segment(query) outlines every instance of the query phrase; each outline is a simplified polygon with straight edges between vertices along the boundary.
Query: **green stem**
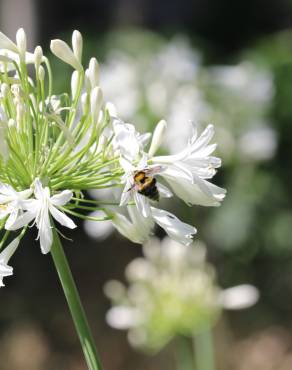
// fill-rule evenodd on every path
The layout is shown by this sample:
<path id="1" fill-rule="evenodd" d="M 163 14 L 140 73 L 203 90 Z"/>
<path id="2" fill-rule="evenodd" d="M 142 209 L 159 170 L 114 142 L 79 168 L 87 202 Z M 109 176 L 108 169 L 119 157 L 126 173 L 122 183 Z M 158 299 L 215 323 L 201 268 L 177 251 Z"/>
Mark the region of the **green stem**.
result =
<path id="1" fill-rule="evenodd" d="M 214 349 L 212 331 L 210 328 L 206 328 L 204 331 L 194 336 L 194 340 L 196 359 L 196 369 L 199 370 L 216 370 L 215 366 Z"/>
<path id="2" fill-rule="evenodd" d="M 178 370 L 194 370 L 193 367 L 193 359 L 192 348 L 191 343 L 189 338 L 181 336 L 180 335 L 177 339 L 176 344 L 176 360 L 177 366 L 176 366 Z"/>
<path id="3" fill-rule="evenodd" d="M 86 317 L 71 271 L 60 241 L 59 235 L 55 229 L 53 229 L 53 244 L 51 250 L 52 257 L 69 307 L 82 348 L 88 368 L 90 370 L 102 370 L 102 367 L 99 361 L 96 348 Z"/>

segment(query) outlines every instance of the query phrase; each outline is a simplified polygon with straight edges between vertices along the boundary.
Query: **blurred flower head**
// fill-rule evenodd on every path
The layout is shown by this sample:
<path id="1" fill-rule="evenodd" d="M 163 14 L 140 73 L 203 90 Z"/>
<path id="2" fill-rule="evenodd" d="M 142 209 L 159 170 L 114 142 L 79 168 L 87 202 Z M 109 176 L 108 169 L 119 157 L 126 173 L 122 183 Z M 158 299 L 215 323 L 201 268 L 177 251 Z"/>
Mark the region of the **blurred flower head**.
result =
<path id="1" fill-rule="evenodd" d="M 128 336 L 130 342 L 133 346 L 148 350 L 158 350 L 164 346 L 176 335 L 192 335 L 215 323 L 221 311 L 224 307 L 232 309 L 244 308 L 255 303 L 258 298 L 257 290 L 253 287 L 248 285 L 231 288 L 224 291 L 219 288 L 216 282 L 215 273 L 211 265 L 206 262 L 204 246 L 200 244 L 189 246 L 182 245 L 167 237 L 160 241 L 154 238 L 143 246 L 144 256 L 134 260 L 126 267 L 126 278 L 130 286 L 126 287 L 118 281 L 110 281 L 105 286 L 105 293 L 111 300 L 114 306 L 107 312 L 107 322 L 113 327 L 119 329 L 129 329 Z"/>

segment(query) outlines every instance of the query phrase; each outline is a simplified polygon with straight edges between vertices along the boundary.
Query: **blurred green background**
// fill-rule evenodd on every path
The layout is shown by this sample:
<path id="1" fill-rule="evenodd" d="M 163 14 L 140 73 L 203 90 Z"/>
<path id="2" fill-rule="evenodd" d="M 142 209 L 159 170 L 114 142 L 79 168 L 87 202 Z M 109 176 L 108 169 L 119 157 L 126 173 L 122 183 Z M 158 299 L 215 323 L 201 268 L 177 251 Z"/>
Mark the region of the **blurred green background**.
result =
<path id="1" fill-rule="evenodd" d="M 225 314 L 215 328 L 218 370 L 292 370 L 292 174 L 291 165 L 292 141 L 292 1 L 254 0 L 233 2 L 229 0 L 161 1 L 131 0 L 99 1 L 87 0 L 38 2 L 31 0 L 1 0 L 0 5 L 0 30 L 14 38 L 15 31 L 23 25 L 30 40 L 31 50 L 40 43 L 49 55 L 49 39 L 63 38 L 69 41 L 72 30 L 79 29 L 84 37 L 84 62 L 96 55 L 101 64 L 101 83 L 106 99 L 114 102 L 121 117 L 144 131 L 151 130 L 161 117 L 167 119 L 170 128 L 162 151 L 172 152 L 182 147 L 188 132 L 190 119 L 202 126 L 212 121 L 216 129 L 217 153 L 223 160 L 223 167 L 215 178 L 215 183 L 226 188 L 229 194 L 221 207 L 216 209 L 188 208 L 180 202 L 171 203 L 176 214 L 199 229 L 198 237 L 208 245 L 208 260 L 215 266 L 220 284 L 223 288 L 250 282 L 259 288 L 262 297 L 257 305 L 245 311 Z M 31 233 L 13 261 L 15 274 L 1 291 L 0 328 L 0 352 L 3 359 L 1 370 L 34 370 L 85 369 L 78 341 L 50 256 L 42 256 Z M 126 263 L 141 254 L 141 248 L 130 243 L 112 231 L 108 225 L 86 225 L 73 232 L 74 242 L 64 241 L 67 254 L 91 323 L 105 368 L 112 370 L 174 370 L 173 343 L 152 358 L 130 349 L 125 334 L 109 328 L 103 319 L 110 303 L 103 295 L 103 283 L 114 278 L 123 280 Z M 70 87 L 70 69 L 51 57 L 56 78 L 55 92 L 59 93 Z"/>

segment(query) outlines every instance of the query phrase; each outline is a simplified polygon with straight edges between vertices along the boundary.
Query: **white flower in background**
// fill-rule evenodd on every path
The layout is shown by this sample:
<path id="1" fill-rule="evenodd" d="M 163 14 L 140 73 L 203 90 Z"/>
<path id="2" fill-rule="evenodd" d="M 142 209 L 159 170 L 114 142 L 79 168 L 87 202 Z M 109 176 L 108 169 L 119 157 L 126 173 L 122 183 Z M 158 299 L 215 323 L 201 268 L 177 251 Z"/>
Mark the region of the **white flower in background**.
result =
<path id="1" fill-rule="evenodd" d="M 71 219 L 57 208 L 68 203 L 72 197 L 72 192 L 68 190 L 63 191 L 57 195 L 50 196 L 50 191 L 48 187 L 43 188 L 42 184 L 38 178 L 34 182 L 34 191 L 35 199 L 29 199 L 22 202 L 22 208 L 27 211 L 20 216 L 19 216 L 15 222 L 9 228 L 9 230 L 15 230 L 21 228 L 34 220 L 38 230 L 38 238 L 40 241 L 41 251 L 45 254 L 49 252 L 53 241 L 53 236 L 50 215 L 62 225 L 72 229 L 76 227 L 75 223 Z"/>
<path id="2" fill-rule="evenodd" d="M 210 76 L 213 82 L 220 84 L 224 88 L 229 90 L 233 94 L 237 94 L 242 99 L 247 100 L 255 104 L 261 105 L 269 103 L 273 95 L 273 82 L 271 74 L 266 70 L 257 68 L 256 65 L 249 62 L 244 62 L 234 66 L 223 66 L 211 67 L 209 70 Z"/>
<path id="3" fill-rule="evenodd" d="M 258 289 L 250 285 L 243 285 L 223 290 L 217 286 L 214 269 L 206 262 L 206 253 L 205 246 L 201 243 L 191 246 L 185 246 L 167 237 L 160 241 L 154 237 L 143 246 L 144 257 L 133 260 L 126 268 L 126 277 L 129 284 L 128 288 L 117 281 L 110 281 L 105 286 L 105 293 L 111 299 L 113 306 L 108 312 L 106 318 L 109 325 L 117 329 L 129 329 L 128 337 L 131 344 L 135 347 L 156 351 L 163 347 L 176 335 L 186 335 L 190 336 L 215 323 L 223 308 L 240 309 L 249 307 L 256 303 L 259 297 Z"/>
<path id="4" fill-rule="evenodd" d="M 89 220 L 85 220 L 84 225 L 85 232 L 92 238 L 96 239 L 97 240 L 102 241 L 104 240 L 111 235 L 114 230 L 114 227 L 111 221 L 112 220 L 106 220 L 98 222 L 88 219 Z M 97 210 L 89 214 L 89 217 L 100 218 L 105 218 L 106 214 L 101 210 Z"/>
<path id="5" fill-rule="evenodd" d="M 141 101 L 141 93 L 138 86 L 139 76 L 138 66 L 135 59 L 131 58 L 123 52 L 112 51 L 105 65 L 101 66 L 101 84 L 105 93 L 106 99 L 114 103 L 119 108 L 119 112 L 122 118 L 127 120 L 132 118 L 136 113 Z"/>
<path id="6" fill-rule="evenodd" d="M 13 225 L 18 217 L 22 214 L 23 204 L 22 204 L 24 200 L 30 197 L 32 193 L 32 189 L 29 189 L 19 192 L 13 189 L 13 187 L 7 184 L 0 183 L 0 220 L 7 218 L 5 224 L 5 228 L 8 229 Z"/>
<path id="7" fill-rule="evenodd" d="M 262 125 L 251 129 L 241 135 L 239 139 L 239 149 L 241 154 L 243 158 L 247 160 L 262 161 L 271 159 L 274 157 L 277 147 L 277 136 L 275 130 L 267 126 Z"/>
<path id="8" fill-rule="evenodd" d="M 258 301 L 259 297 L 259 291 L 253 286 L 248 284 L 245 284 L 229 288 L 222 291 L 220 298 L 222 304 L 225 309 L 236 310 L 247 308 L 253 305 Z"/>
<path id="9" fill-rule="evenodd" d="M 198 137 L 197 128 L 194 124 L 193 129 L 193 134 L 188 143 L 185 149 L 174 155 L 154 157 L 151 159 L 154 164 L 165 166 L 165 170 L 159 174 L 170 184 L 174 193 L 188 204 L 196 204 L 206 206 L 218 206 L 225 196 L 226 192 L 225 190 L 207 181 L 214 176 L 217 168 L 221 166 L 221 159 L 210 155 L 216 149 L 216 144 L 209 144 L 214 134 L 214 129 L 213 125 L 208 125 L 201 135 Z"/>
<path id="10" fill-rule="evenodd" d="M 10 259 L 16 250 L 19 244 L 20 240 L 19 238 L 15 238 L 0 254 L 0 287 L 4 287 L 3 278 L 9 276 L 13 275 L 13 269 L 12 267 L 8 265 L 8 263 Z"/>

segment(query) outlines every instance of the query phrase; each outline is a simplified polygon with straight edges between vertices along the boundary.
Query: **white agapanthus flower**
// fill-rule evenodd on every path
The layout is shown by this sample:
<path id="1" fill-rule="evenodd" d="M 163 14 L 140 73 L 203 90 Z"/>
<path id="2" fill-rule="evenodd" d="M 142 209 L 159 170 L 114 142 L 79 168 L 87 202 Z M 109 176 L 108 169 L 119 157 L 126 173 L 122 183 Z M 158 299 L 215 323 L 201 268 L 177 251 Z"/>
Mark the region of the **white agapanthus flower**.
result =
<path id="1" fill-rule="evenodd" d="M 193 124 L 193 134 L 188 143 L 185 149 L 174 155 L 153 157 L 152 162 L 157 165 L 165 166 L 165 171 L 161 172 L 161 176 L 169 183 L 174 193 L 188 204 L 194 204 L 206 206 L 218 206 L 225 196 L 226 192 L 225 190 L 213 184 L 209 181 L 216 173 L 216 169 L 221 166 L 221 160 L 211 155 L 216 148 L 216 144 L 209 144 L 214 134 L 214 125 L 208 125 L 201 135 L 198 136 L 197 127 Z"/>
<path id="2" fill-rule="evenodd" d="M 23 201 L 28 198 L 29 198 L 32 193 L 32 189 L 29 189 L 19 192 L 13 189 L 13 187 L 7 184 L 0 183 L 0 220 L 7 218 L 5 222 L 5 228 L 8 229 L 13 225 L 18 217 L 22 214 L 23 206 Z"/>
<path id="3" fill-rule="evenodd" d="M 73 195 L 71 191 L 67 190 L 55 195 L 50 196 L 50 191 L 48 187 L 43 187 L 40 180 L 36 179 L 34 183 L 34 191 L 35 199 L 28 199 L 22 202 L 22 209 L 26 211 L 19 217 L 16 220 L 9 228 L 9 230 L 16 230 L 28 224 L 34 220 L 38 230 L 38 238 L 40 241 L 41 251 L 45 254 L 49 252 L 53 241 L 53 235 L 50 217 L 51 216 L 62 225 L 71 229 L 76 227 L 75 223 L 66 215 L 57 208 L 63 206 L 69 202 Z"/>
<path id="4" fill-rule="evenodd" d="M 132 200 L 143 217 L 150 218 L 165 230 L 167 234 L 175 240 L 183 244 L 189 244 L 197 231 L 194 227 L 182 222 L 169 212 L 153 207 L 153 201 L 159 201 L 160 196 L 168 198 L 174 195 L 167 187 L 157 181 L 156 177 L 160 176 L 168 182 L 174 193 L 190 205 L 195 204 L 207 206 L 218 206 L 225 196 L 225 190 L 208 181 L 215 175 L 217 169 L 221 164 L 221 160 L 211 155 L 217 144 L 209 144 L 214 134 L 214 127 L 210 124 L 199 137 L 196 126 L 186 148 L 175 155 L 165 156 L 154 156 L 162 141 L 166 128 L 166 122 L 162 120 L 158 124 L 154 132 L 148 155 L 144 152 L 144 148 L 139 141 L 140 136 L 132 126 L 130 132 L 125 124 L 119 122 L 119 133 L 122 132 L 122 139 L 116 133 L 114 139 L 120 154 L 120 164 L 124 171 L 124 175 L 121 179 L 125 184 L 121 197 L 120 206 L 128 205 Z M 127 148 L 135 148 L 131 154 Z"/>
<path id="5" fill-rule="evenodd" d="M 168 235 L 179 242 L 186 245 L 191 243 L 193 237 L 197 232 L 196 228 L 181 221 L 175 216 L 169 212 L 151 206 L 151 202 L 150 198 L 141 193 L 140 185 L 138 185 L 135 179 L 141 172 L 143 177 L 145 173 L 154 183 L 151 185 L 156 187 L 159 195 L 168 198 L 172 196 L 171 191 L 165 186 L 157 182 L 157 180 L 151 177 L 164 171 L 163 167 L 159 166 L 147 166 L 147 157 L 144 156 L 136 167 L 122 157 L 120 160 L 121 165 L 125 171 L 124 181 L 126 182 L 121 198 L 120 206 L 126 205 L 132 200 L 134 200 L 138 214 L 149 221 L 153 229 L 154 223 L 155 223 L 162 227 Z M 141 233 L 139 225 L 137 231 Z M 146 179 L 145 181 L 150 181 Z"/>

